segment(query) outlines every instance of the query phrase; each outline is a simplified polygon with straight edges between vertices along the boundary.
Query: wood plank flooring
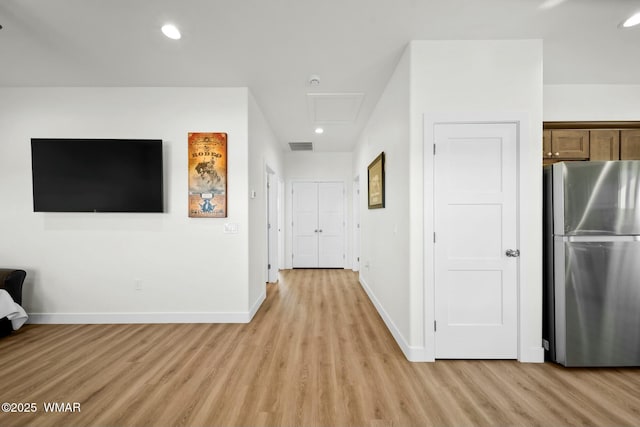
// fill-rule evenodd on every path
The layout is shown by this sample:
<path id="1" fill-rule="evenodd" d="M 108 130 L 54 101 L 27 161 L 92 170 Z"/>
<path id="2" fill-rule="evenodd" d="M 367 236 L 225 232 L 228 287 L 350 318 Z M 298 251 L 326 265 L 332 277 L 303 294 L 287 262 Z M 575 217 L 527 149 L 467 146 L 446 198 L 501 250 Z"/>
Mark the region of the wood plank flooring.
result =
<path id="1" fill-rule="evenodd" d="M 352 273 L 344 270 L 292 270 L 282 272 L 279 284 L 268 285 L 268 297 L 251 324 L 89 325 L 28 325 L 11 336 L 0 339 L 0 402 L 36 403 L 37 413 L 0 413 L 0 426 L 413 426 L 640 426 L 640 369 L 567 369 L 551 364 L 523 364 L 513 361 L 439 361 L 435 363 L 408 363 Z M 44 402 L 80 402 L 81 412 L 44 412 Z"/>

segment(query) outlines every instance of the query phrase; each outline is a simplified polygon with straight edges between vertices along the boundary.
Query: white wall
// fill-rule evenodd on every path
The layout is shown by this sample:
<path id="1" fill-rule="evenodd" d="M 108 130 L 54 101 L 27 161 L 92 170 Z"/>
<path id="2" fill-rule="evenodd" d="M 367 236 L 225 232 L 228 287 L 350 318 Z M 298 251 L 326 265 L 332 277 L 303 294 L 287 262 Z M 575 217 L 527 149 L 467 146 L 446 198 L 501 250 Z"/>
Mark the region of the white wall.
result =
<path id="1" fill-rule="evenodd" d="M 423 341 L 426 358 L 433 358 L 433 245 L 423 238 L 433 234 L 433 156 L 424 154 L 425 134 L 423 117 L 476 118 L 480 120 L 493 117 L 521 120 L 519 163 L 519 245 L 521 253 L 519 277 L 520 283 L 519 361 L 544 361 L 541 343 L 542 306 L 541 211 L 542 207 L 541 178 L 542 102 L 542 42 L 538 40 L 505 40 L 501 41 L 416 41 L 411 43 L 411 86 L 410 209 L 411 239 L 410 246 L 412 319 L 411 343 L 419 347 Z M 420 300 L 425 306 L 419 311 Z M 430 148 L 433 141 L 426 141 Z"/>
<path id="2" fill-rule="evenodd" d="M 410 64 L 409 51 L 406 49 L 358 141 L 354 156 L 354 175 L 359 178 L 361 231 L 360 236 L 360 281 L 405 354 L 409 353 L 411 329 L 410 320 L 409 239 L 410 196 L 409 191 L 409 105 L 409 70 Z M 381 152 L 385 152 L 385 208 L 368 210 L 367 167 Z"/>
<path id="3" fill-rule="evenodd" d="M 541 342 L 542 287 L 541 256 L 541 160 L 540 156 L 542 133 L 542 42 L 537 40 L 513 41 L 413 41 L 403 55 L 359 141 L 354 158 L 356 176 L 360 177 L 362 198 L 361 227 L 361 281 L 407 357 L 411 360 L 434 360 L 433 242 L 425 237 L 433 234 L 433 156 L 425 154 L 425 142 L 431 150 L 432 141 L 428 141 L 429 129 L 425 128 L 434 117 L 456 120 L 508 120 L 520 122 L 519 185 L 520 222 L 519 227 L 520 257 L 520 326 L 519 359 L 523 361 L 543 361 Z M 387 155 L 386 175 L 387 205 L 385 209 L 369 211 L 366 207 L 366 166 L 381 150 Z"/>
<path id="4" fill-rule="evenodd" d="M 640 85 L 581 85 L 544 85 L 544 121 L 639 121 L 640 119 Z"/>
<path id="5" fill-rule="evenodd" d="M 0 258 L 2 265 L 27 269 L 28 277 L 24 292 L 24 305 L 36 321 L 50 322 L 213 321 L 249 321 L 249 198 L 248 89 L 239 88 L 1 88 L 0 93 L 0 185 Z M 34 213 L 32 207 L 30 141 L 32 137 L 103 138 L 158 138 L 164 141 L 166 213 L 160 214 Z M 189 219 L 187 208 L 187 135 L 189 131 L 228 132 L 228 219 Z M 224 234 L 223 227 L 226 222 L 239 224 L 239 234 Z M 141 279 L 143 290 L 134 290 L 135 279 Z"/>
<path id="6" fill-rule="evenodd" d="M 267 271 L 266 267 L 268 262 L 267 229 L 266 167 L 270 168 L 278 177 L 283 177 L 283 152 L 273 132 L 253 96 L 249 92 L 249 192 L 256 191 L 256 197 L 249 200 L 249 298 L 248 302 L 253 311 L 257 309 L 266 296 Z M 272 189 L 277 192 L 277 187 Z"/>
<path id="7" fill-rule="evenodd" d="M 286 268 L 292 268 L 292 229 L 291 225 L 292 211 L 291 197 L 292 181 L 324 181 L 343 182 L 345 187 L 345 220 L 347 225 L 345 229 L 345 247 L 346 253 L 345 268 L 351 268 L 352 234 L 351 228 L 352 196 L 352 184 L 353 180 L 352 165 L 352 153 L 338 152 L 284 152 L 285 185 L 285 209 L 286 213 L 285 224 L 285 257 L 284 264 Z"/>

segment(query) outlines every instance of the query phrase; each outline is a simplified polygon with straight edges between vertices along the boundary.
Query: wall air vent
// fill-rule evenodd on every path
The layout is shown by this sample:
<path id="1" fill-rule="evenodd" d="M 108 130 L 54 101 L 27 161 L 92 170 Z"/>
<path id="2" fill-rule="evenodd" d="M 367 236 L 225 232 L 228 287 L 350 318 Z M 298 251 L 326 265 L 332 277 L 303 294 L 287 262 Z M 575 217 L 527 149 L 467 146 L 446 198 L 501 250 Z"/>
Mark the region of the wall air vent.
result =
<path id="1" fill-rule="evenodd" d="M 291 151 L 313 151 L 313 146 L 312 142 L 289 142 L 289 144 Z"/>

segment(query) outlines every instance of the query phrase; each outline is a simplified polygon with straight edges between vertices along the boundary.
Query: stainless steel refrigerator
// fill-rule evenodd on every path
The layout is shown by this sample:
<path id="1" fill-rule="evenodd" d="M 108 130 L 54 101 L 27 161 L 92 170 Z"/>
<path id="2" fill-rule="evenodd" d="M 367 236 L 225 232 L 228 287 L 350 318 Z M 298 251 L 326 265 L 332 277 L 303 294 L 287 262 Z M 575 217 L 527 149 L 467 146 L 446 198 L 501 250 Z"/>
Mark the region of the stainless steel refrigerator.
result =
<path id="1" fill-rule="evenodd" d="M 543 341 L 549 359 L 566 366 L 640 366 L 640 161 L 608 161 L 604 162 L 564 162 L 544 167 L 544 290 Z"/>

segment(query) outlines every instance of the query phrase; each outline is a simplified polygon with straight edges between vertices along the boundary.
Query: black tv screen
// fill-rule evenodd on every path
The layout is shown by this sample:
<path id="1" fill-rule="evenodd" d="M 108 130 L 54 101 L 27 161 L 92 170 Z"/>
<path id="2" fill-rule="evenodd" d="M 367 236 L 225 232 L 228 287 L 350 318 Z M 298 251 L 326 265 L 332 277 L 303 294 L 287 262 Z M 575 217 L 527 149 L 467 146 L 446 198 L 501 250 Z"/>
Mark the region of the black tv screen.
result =
<path id="1" fill-rule="evenodd" d="M 47 139 L 35 138 L 31 140 L 32 156 L 33 198 L 35 212 L 163 212 L 163 173 L 162 140 L 118 139 Z"/>

